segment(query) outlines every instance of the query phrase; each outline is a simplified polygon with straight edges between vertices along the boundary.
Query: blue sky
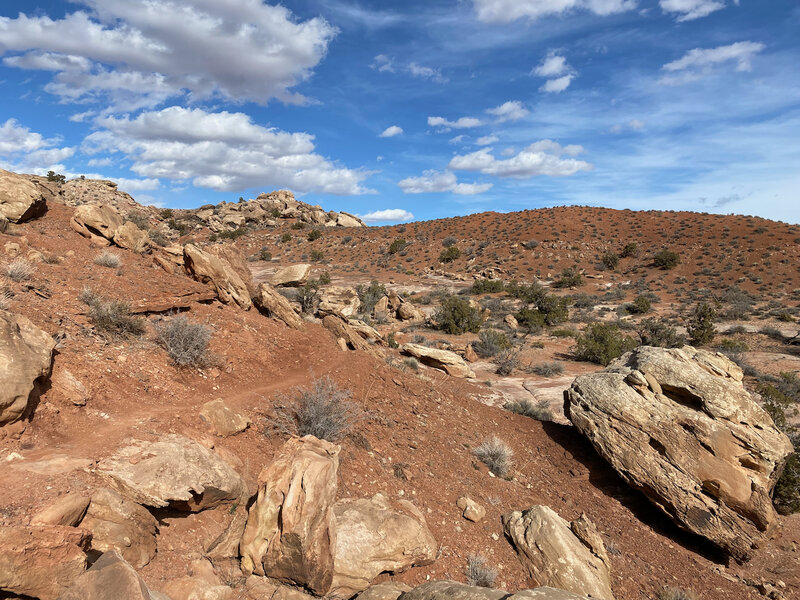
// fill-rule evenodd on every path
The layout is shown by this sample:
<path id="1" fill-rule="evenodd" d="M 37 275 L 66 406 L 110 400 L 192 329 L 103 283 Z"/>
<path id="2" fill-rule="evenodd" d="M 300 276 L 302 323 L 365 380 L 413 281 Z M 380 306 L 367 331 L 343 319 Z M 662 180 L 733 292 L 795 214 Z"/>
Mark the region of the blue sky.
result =
<path id="1" fill-rule="evenodd" d="M 305 201 L 366 216 L 373 223 L 436 218 L 488 210 L 508 211 L 567 204 L 751 214 L 800 224 L 800 5 L 794 0 L 516 0 L 293 0 L 277 6 L 260 0 L 150 0 L 147 4 L 126 0 L 4 0 L 0 12 L 0 168 L 113 178 L 140 201 L 174 207 L 191 207 L 280 188 L 292 189 Z"/>

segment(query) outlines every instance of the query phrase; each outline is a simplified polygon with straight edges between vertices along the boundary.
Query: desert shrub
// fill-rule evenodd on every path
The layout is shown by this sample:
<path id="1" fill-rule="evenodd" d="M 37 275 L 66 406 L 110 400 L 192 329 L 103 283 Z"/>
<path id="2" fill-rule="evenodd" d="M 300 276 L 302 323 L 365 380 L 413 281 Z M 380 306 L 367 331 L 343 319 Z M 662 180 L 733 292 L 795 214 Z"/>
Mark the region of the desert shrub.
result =
<path id="1" fill-rule="evenodd" d="M 616 269 L 619 264 L 619 257 L 616 253 L 612 252 L 605 252 L 601 258 L 601 262 L 606 269 L 612 270 Z"/>
<path id="2" fill-rule="evenodd" d="M 583 283 L 583 278 L 581 274 L 573 268 L 570 267 L 563 270 L 558 279 L 554 281 L 553 286 L 559 288 L 573 288 L 581 286 Z"/>
<path id="3" fill-rule="evenodd" d="M 495 436 L 482 443 L 473 450 L 473 454 L 482 462 L 487 466 L 492 473 L 499 477 L 506 477 L 511 468 L 513 455 L 512 449 L 502 440 Z"/>
<path id="4" fill-rule="evenodd" d="M 473 343 L 473 347 L 476 353 L 482 357 L 492 357 L 511 347 L 511 343 L 503 332 L 489 329 L 480 330 L 478 342 Z"/>
<path id="5" fill-rule="evenodd" d="M 563 374 L 564 368 L 562 364 L 557 362 L 552 362 L 550 363 L 541 363 L 530 367 L 530 372 L 543 377 L 550 377 Z"/>
<path id="6" fill-rule="evenodd" d="M 538 247 L 540 243 L 536 240 L 530 240 L 528 241 L 523 243 L 523 246 L 527 249 L 532 250 Z"/>
<path id="7" fill-rule="evenodd" d="M 289 227 L 293 230 L 301 230 L 305 228 L 305 223 L 298 221 L 294 223 Z"/>
<path id="8" fill-rule="evenodd" d="M 250 231 L 245 227 L 241 227 L 236 229 L 223 231 L 218 234 L 218 239 L 224 239 L 235 240 L 247 234 Z"/>
<path id="9" fill-rule="evenodd" d="M 184 316 L 176 316 L 156 323 L 154 327 L 158 344 L 164 348 L 171 359 L 178 366 L 202 367 L 208 362 L 207 351 L 211 336 L 211 329 L 206 326 L 191 322 Z"/>
<path id="10" fill-rule="evenodd" d="M 313 262 L 319 262 L 323 261 L 325 256 L 323 251 L 317 250 L 312 250 L 310 255 Z"/>
<path id="11" fill-rule="evenodd" d="M 12 292 L 7 289 L 0 289 L 0 310 L 8 310 L 10 307 L 10 303 L 13 296 Z"/>
<path id="12" fill-rule="evenodd" d="M 600 297 L 583 293 L 579 293 L 571 296 L 571 300 L 574 307 L 579 308 L 592 308 L 600 302 Z"/>
<path id="13" fill-rule="evenodd" d="M 340 389 L 332 379 L 326 377 L 312 381 L 311 387 L 297 389 L 295 401 L 289 407 L 281 407 L 276 410 L 276 423 L 279 428 L 289 433 L 300 436 L 311 435 L 321 440 L 336 441 L 347 435 L 362 417 L 362 410 L 350 400 L 351 394 L 350 390 Z"/>
<path id="14" fill-rule="evenodd" d="M 146 213 L 139 211 L 135 211 L 130 213 L 125 217 L 125 221 L 134 223 L 138 229 L 143 230 L 147 230 L 149 226 L 149 221 Z"/>
<path id="15" fill-rule="evenodd" d="M 349 236 L 344 236 L 341 241 L 341 243 L 342 245 L 346 245 L 350 243 L 353 239 L 352 236 L 347 235 Z"/>
<path id="16" fill-rule="evenodd" d="M 100 254 L 96 256 L 94 260 L 94 264 L 105 267 L 110 268 L 119 268 L 122 263 L 121 258 L 116 254 L 107 250 L 103 250 Z"/>
<path id="17" fill-rule="evenodd" d="M 564 338 L 569 337 L 575 338 L 580 334 L 576 330 L 567 328 L 561 328 L 550 331 L 550 335 L 554 337 L 560 338 Z"/>
<path id="18" fill-rule="evenodd" d="M 282 234 L 280 241 L 281 243 L 285 243 L 290 242 L 292 238 L 291 234 L 287 232 L 287 233 Z"/>
<path id="19" fill-rule="evenodd" d="M 416 358 L 412 357 L 407 357 L 403 359 L 403 364 L 407 367 L 414 371 L 419 371 L 419 362 Z"/>
<path id="20" fill-rule="evenodd" d="M 620 253 L 620 257 L 624 258 L 633 257 L 638 253 L 638 246 L 636 242 L 630 242 L 625 244 Z"/>
<path id="21" fill-rule="evenodd" d="M 190 228 L 188 224 L 182 221 L 172 218 L 167 221 L 168 227 L 173 230 L 178 232 L 179 236 L 184 236 L 189 232 Z M 218 235 L 222 238 L 222 232 Z"/>
<path id="22" fill-rule="evenodd" d="M 755 299 L 745 291 L 734 285 L 724 292 L 721 297 L 721 301 L 725 305 L 724 316 L 729 319 L 733 319 L 737 320 L 747 318 L 752 311 L 755 303 Z"/>
<path id="23" fill-rule="evenodd" d="M 132 314 L 128 303 L 119 301 L 107 301 L 95 295 L 85 295 L 81 293 L 81 299 L 86 298 L 89 309 L 89 317 L 97 331 L 116 337 L 126 337 L 142 335 L 145 331 L 145 319 Z"/>
<path id="24" fill-rule="evenodd" d="M 28 281 L 32 276 L 35 270 L 32 264 L 27 260 L 23 258 L 16 258 L 5 266 L 5 273 L 8 278 L 16 282 Z"/>
<path id="25" fill-rule="evenodd" d="M 625 335 L 617 325 L 609 323 L 592 323 L 587 328 L 577 339 L 573 351 L 576 359 L 591 362 L 605 366 L 637 346 L 637 341 Z"/>
<path id="26" fill-rule="evenodd" d="M 504 288 L 504 283 L 500 280 L 481 279 L 479 280 L 475 280 L 469 292 L 474 295 L 503 292 Z"/>
<path id="27" fill-rule="evenodd" d="M 504 408 L 514 413 L 541 421 L 553 421 L 553 415 L 546 400 L 541 400 L 536 403 L 530 400 L 526 399 L 521 401 L 505 403 Z"/>
<path id="28" fill-rule="evenodd" d="M 160 211 L 159 214 L 162 219 L 169 219 L 173 217 L 174 216 L 174 212 L 173 210 L 169 208 L 165 208 Z"/>
<path id="29" fill-rule="evenodd" d="M 489 588 L 493 588 L 497 575 L 497 570 L 490 566 L 486 558 L 481 555 L 471 554 L 467 558 L 467 564 L 465 574 L 469 585 Z"/>
<path id="30" fill-rule="evenodd" d="M 455 246 L 451 246 L 444 249 L 441 253 L 439 257 L 439 261 L 443 263 L 449 263 L 454 261 L 458 259 L 461 255 L 461 251 Z"/>
<path id="31" fill-rule="evenodd" d="M 467 332 L 477 333 L 480 329 L 483 320 L 481 312 L 478 308 L 471 306 L 468 301 L 456 296 L 448 296 L 442 300 L 441 304 L 434 316 L 434 319 L 437 324 L 438 328 L 450 334 L 461 334 Z"/>
<path id="32" fill-rule="evenodd" d="M 65 175 L 61 174 L 58 174 L 51 170 L 47 174 L 47 180 L 50 182 L 61 183 L 65 183 L 66 179 Z"/>
<path id="33" fill-rule="evenodd" d="M 449 248 L 453 246 L 457 243 L 458 240 L 454 237 L 450 236 L 447 237 L 442 240 L 442 244 L 445 248 Z"/>
<path id="34" fill-rule="evenodd" d="M 518 368 L 520 364 L 520 358 L 519 360 L 520 350 L 508 349 L 501 352 L 497 357 L 495 361 L 496 373 L 502 376 L 508 376 L 512 373 L 514 369 Z"/>
<path id="35" fill-rule="evenodd" d="M 699 597 L 694 592 L 679 588 L 670 588 L 672 587 L 663 589 L 658 595 L 657 600 L 699 600 Z"/>
<path id="36" fill-rule="evenodd" d="M 676 267 L 680 262 L 680 258 L 677 253 L 667 249 L 663 249 L 654 255 L 654 265 L 659 268 L 666 270 Z"/>
<path id="37" fill-rule="evenodd" d="M 318 280 L 309 280 L 306 284 L 297 290 L 296 296 L 296 300 L 300 303 L 302 312 L 308 314 L 314 314 L 320 301 L 319 295 L 320 284 Z"/>
<path id="38" fill-rule="evenodd" d="M 747 343 L 741 340 L 737 340 L 729 338 L 724 338 L 717 343 L 716 346 L 720 351 L 727 353 L 739 353 L 748 351 L 749 347 Z"/>
<path id="39" fill-rule="evenodd" d="M 169 241 L 165 234 L 160 231 L 155 229 L 148 230 L 148 236 L 152 242 L 161 247 L 164 247 L 168 245 Z"/>
<path id="40" fill-rule="evenodd" d="M 393 255 L 403 250 L 407 245 L 407 241 L 403 238 L 396 238 L 390 245 L 388 251 L 389 255 Z"/>
<path id="41" fill-rule="evenodd" d="M 515 281 L 511 281 L 506 285 L 505 290 L 512 298 L 516 298 L 521 300 L 527 304 L 534 304 L 538 305 L 547 295 L 547 291 L 539 282 L 534 282 L 528 285 L 519 283 Z"/>
<path id="42" fill-rule="evenodd" d="M 689 337 L 690 343 L 694 345 L 705 345 L 711 343 L 715 336 L 715 330 L 714 325 L 717 315 L 716 310 L 709 303 L 701 302 L 695 306 L 687 324 L 687 330 Z"/>
<path id="43" fill-rule="evenodd" d="M 308 233 L 307 237 L 308 241 L 314 241 L 318 239 L 322 236 L 322 232 L 318 229 L 313 229 Z"/>
<path id="44" fill-rule="evenodd" d="M 259 252 L 258 258 L 262 261 L 268 262 L 272 260 L 272 255 L 270 251 L 265 247 L 262 247 Z"/>
<path id="45" fill-rule="evenodd" d="M 332 282 L 332 278 L 329 272 L 325 271 L 319 275 L 318 280 L 319 284 L 322 285 L 328 285 Z"/>
<path id="46" fill-rule="evenodd" d="M 634 301 L 626 306 L 627 311 L 633 314 L 645 314 L 649 312 L 652 308 L 651 301 L 646 296 L 640 295 L 635 298 Z"/>
<path id="47" fill-rule="evenodd" d="M 538 310 L 524 307 L 514 315 L 520 327 L 531 334 L 536 333 L 542 330 L 545 324 L 545 315 Z"/>
<path id="48" fill-rule="evenodd" d="M 383 297 L 388 295 L 386 288 L 376 280 L 373 280 L 369 286 L 360 285 L 356 287 L 357 294 L 361 303 L 360 312 L 367 315 L 371 314 L 373 311 L 375 306 Z"/>
<path id="49" fill-rule="evenodd" d="M 666 348 L 673 348 L 682 347 L 685 342 L 684 338 L 679 334 L 675 328 L 665 323 L 654 318 L 649 318 L 642 321 L 638 324 L 637 331 L 642 345 Z"/>
<path id="50" fill-rule="evenodd" d="M 790 438 L 794 447 L 794 451 L 789 457 L 780 478 L 776 484 L 773 493 L 773 502 L 780 513 L 785 515 L 800 512 L 800 431 L 794 424 L 800 402 L 800 380 L 795 373 L 783 373 L 778 377 L 762 377 L 759 382 L 758 391 L 761 396 L 764 408 L 772 418 L 776 426 Z"/>

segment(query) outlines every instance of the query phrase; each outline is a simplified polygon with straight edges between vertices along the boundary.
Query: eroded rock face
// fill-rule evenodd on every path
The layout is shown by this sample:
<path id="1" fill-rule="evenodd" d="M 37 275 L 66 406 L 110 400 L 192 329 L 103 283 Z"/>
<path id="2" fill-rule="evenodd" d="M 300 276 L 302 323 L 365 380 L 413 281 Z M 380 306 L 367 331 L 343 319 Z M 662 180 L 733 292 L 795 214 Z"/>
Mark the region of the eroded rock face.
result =
<path id="1" fill-rule="evenodd" d="M 72 228 L 82 235 L 102 245 L 107 245 L 112 241 L 117 231 L 122 225 L 122 218 L 120 214 L 113 206 L 106 204 L 87 204 L 76 207 L 70 222 Z"/>
<path id="2" fill-rule="evenodd" d="M 288 439 L 275 461 L 260 473 L 257 497 L 249 511 L 247 525 L 240 544 L 242 568 L 245 573 L 266 576 L 305 587 L 320 595 L 327 593 L 332 583 L 336 540 L 333 505 L 335 500 L 340 447 L 312 436 Z"/>
<path id="3" fill-rule="evenodd" d="M 297 287 L 305 285 L 308 279 L 311 269 L 311 264 L 300 263 L 302 264 L 291 265 L 281 269 L 272 276 L 270 283 L 276 287 Z"/>
<path id="4" fill-rule="evenodd" d="M 67 494 L 36 514 L 31 519 L 32 525 L 52 525 L 75 526 L 79 523 L 84 516 L 90 503 L 90 498 L 78 494 Z"/>
<path id="5" fill-rule="evenodd" d="M 429 564 L 435 559 L 438 546 L 421 512 L 409 501 L 399 501 L 394 506 L 382 494 L 376 494 L 372 499 L 340 500 L 334 507 L 336 530 L 335 565 L 331 596 L 335 598 L 350 598 L 356 593 L 366 589 L 374 578 L 382 572 L 401 572 L 413 566 Z"/>
<path id="6" fill-rule="evenodd" d="M 252 305 L 251 297 L 246 283 L 226 260 L 203 250 L 193 244 L 187 244 L 184 248 L 184 265 L 187 273 L 197 281 L 210 285 L 215 289 L 219 300 L 226 304 L 235 303 L 247 311 Z"/>
<path id="7" fill-rule="evenodd" d="M 126 562 L 118 552 L 112 550 L 103 554 L 86 572 L 82 574 L 66 592 L 59 596 L 58 600 L 169 600 L 165 596 L 151 592 L 130 564 Z"/>
<path id="8" fill-rule="evenodd" d="M 200 412 L 201 419 L 208 424 L 215 434 L 224 437 L 234 435 L 243 431 L 249 426 L 250 420 L 244 415 L 235 411 L 225 404 L 223 399 L 217 399 L 204 404 Z"/>
<path id="9" fill-rule="evenodd" d="M 603 543 L 593 524 L 584 516 L 573 526 L 548 507 L 537 505 L 524 512 L 514 511 L 503 516 L 504 531 L 533 580 L 538 584 L 565 590 L 576 594 L 604 600 L 614 600 L 610 582 L 610 567 Z"/>
<path id="10" fill-rule="evenodd" d="M 23 416 L 28 406 L 30 396 L 38 380 L 50 377 L 52 360 L 55 343 L 51 336 L 34 325 L 30 320 L 23 316 L 0 310 L 0 426 L 15 422 Z"/>
<path id="11" fill-rule="evenodd" d="M 180 435 L 167 435 L 156 441 L 130 440 L 112 456 L 102 460 L 97 467 L 97 472 L 106 478 L 116 490 L 142 505 L 154 507 L 171 507 L 177 510 L 195 512 L 227 502 L 237 501 L 243 493 L 245 485 L 240 476 L 214 452 L 198 443 Z"/>
<path id="12" fill-rule="evenodd" d="M 378 358 L 382 358 L 383 354 L 375 345 L 371 344 L 362 337 L 348 322 L 341 318 L 333 315 L 328 315 L 323 318 L 323 326 L 327 329 L 339 340 L 341 340 L 340 344 L 346 349 L 364 351 Z"/>
<path id="13" fill-rule="evenodd" d="M 90 538 L 89 534 L 84 530 L 63 526 L 8 526 L 0 528 L 0 590 L 42 600 L 56 600 L 86 569 L 86 556 L 84 552 Z"/>
<path id="14" fill-rule="evenodd" d="M 412 590 L 401 595 L 398 600 L 521 600 L 525 599 L 538 600 L 590 600 L 586 597 L 563 590 L 547 587 L 542 587 L 530 590 L 525 590 L 510 594 L 505 591 L 467 585 L 451 581 L 436 581 L 426 583 Z"/>
<path id="15" fill-rule="evenodd" d="M 41 216 L 46 210 L 46 200 L 40 189 L 33 183 L 23 176 L 0 169 L 0 217 L 13 223 L 20 223 Z"/>
<path id="16" fill-rule="evenodd" d="M 351 287 L 329 286 L 322 291 L 318 312 L 320 316 L 331 315 L 335 315 L 346 319 L 356 315 L 361 305 L 357 291 Z"/>
<path id="17" fill-rule="evenodd" d="M 133 222 L 129 221 L 119 226 L 114 233 L 113 242 L 118 246 L 132 251 L 137 253 L 141 253 L 145 251 L 149 245 L 150 239 L 147 232 L 138 228 Z"/>
<path id="18" fill-rule="evenodd" d="M 565 393 L 565 412 L 578 430 L 586 436 L 595 448 L 630 485 L 642 491 L 681 527 L 707 538 L 739 560 L 747 559 L 756 543 L 777 519 L 769 496 L 792 448 L 789 439 L 777 429 L 769 416 L 742 387 L 742 370 L 725 356 L 687 347 L 680 349 L 641 347 L 610 365 L 604 372 L 580 376 Z"/>
<path id="19" fill-rule="evenodd" d="M 404 592 L 411 591 L 410 586 L 400 583 L 390 583 L 379 584 L 372 586 L 357 596 L 357 600 L 397 600 Z"/>
<path id="20" fill-rule="evenodd" d="M 453 352 L 428 347 L 416 344 L 409 343 L 402 346 L 403 353 L 414 357 L 424 364 L 447 372 L 451 376 L 464 378 L 475 377 L 474 373 L 463 358 L 457 354 Z"/>
<path id="21" fill-rule="evenodd" d="M 299 315 L 294 311 L 290 302 L 270 285 L 266 283 L 260 283 L 256 293 L 253 298 L 255 305 L 270 316 L 280 320 L 293 329 L 302 330 L 304 326 L 303 322 Z"/>

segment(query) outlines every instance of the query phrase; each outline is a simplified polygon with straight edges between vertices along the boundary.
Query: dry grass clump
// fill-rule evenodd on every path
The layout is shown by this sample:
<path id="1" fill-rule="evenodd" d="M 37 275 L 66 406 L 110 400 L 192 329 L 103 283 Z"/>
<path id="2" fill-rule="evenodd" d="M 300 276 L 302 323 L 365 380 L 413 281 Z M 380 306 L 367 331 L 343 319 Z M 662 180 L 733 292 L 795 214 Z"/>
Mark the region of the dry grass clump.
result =
<path id="1" fill-rule="evenodd" d="M 184 316 L 177 316 L 154 324 L 157 341 L 167 352 L 173 362 L 179 366 L 201 367 L 208 363 L 208 346 L 212 333 L 209 327 L 191 322 Z"/>
<path id="2" fill-rule="evenodd" d="M 145 320 L 141 317 L 131 314 L 129 303 L 113 300 L 106 300 L 86 286 L 79 295 L 79 299 L 89 306 L 89 317 L 97 331 L 116 337 L 129 337 L 142 335 L 145 331 Z"/>
<path id="3" fill-rule="evenodd" d="M 546 400 L 542 400 L 537 403 L 527 400 L 505 403 L 504 408 L 514 413 L 541 421 L 553 421 L 553 415 Z"/>
<path id="4" fill-rule="evenodd" d="M 296 391 L 297 397 L 290 406 L 276 408 L 276 427 L 282 431 L 299 436 L 309 435 L 329 441 L 336 441 L 348 434 L 363 416 L 362 410 L 350 400 L 352 391 L 340 389 L 332 379 L 326 377 L 312 381 L 311 388 L 298 388 Z"/>
<path id="5" fill-rule="evenodd" d="M 0 292 L 0 310 L 8 310 L 10 306 L 10 302 L 13 297 L 13 293 L 6 289 L 2 289 Z"/>
<path id="6" fill-rule="evenodd" d="M 33 274 L 35 269 L 30 262 L 23 258 L 17 258 L 5 266 L 5 273 L 8 278 L 16 282 L 28 281 Z"/>
<path id="7" fill-rule="evenodd" d="M 473 450 L 473 454 L 482 462 L 486 465 L 493 474 L 499 477 L 506 477 L 511 469 L 513 454 L 513 450 L 502 440 L 495 436 L 481 444 Z"/>
<path id="8" fill-rule="evenodd" d="M 470 585 L 489 588 L 493 588 L 497 575 L 497 570 L 491 567 L 488 563 L 487 559 L 481 555 L 477 554 L 470 554 L 467 559 L 467 564 L 465 572 L 468 584 Z"/>
<path id="9" fill-rule="evenodd" d="M 94 264 L 95 264 L 109 268 L 119 268 L 122 263 L 121 258 L 116 254 L 107 250 L 103 250 L 94 260 Z"/>

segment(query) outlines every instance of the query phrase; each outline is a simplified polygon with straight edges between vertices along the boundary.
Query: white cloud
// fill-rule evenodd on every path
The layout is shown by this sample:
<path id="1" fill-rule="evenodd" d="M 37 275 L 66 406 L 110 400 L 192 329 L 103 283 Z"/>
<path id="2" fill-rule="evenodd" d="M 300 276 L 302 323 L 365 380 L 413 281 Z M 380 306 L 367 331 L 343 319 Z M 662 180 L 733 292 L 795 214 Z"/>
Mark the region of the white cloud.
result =
<path id="1" fill-rule="evenodd" d="M 449 140 L 449 143 L 452 144 L 456 145 L 462 143 L 466 138 L 465 134 L 461 134 L 454 137 Z"/>
<path id="2" fill-rule="evenodd" d="M 127 108 L 148 107 L 188 91 L 193 99 L 221 98 L 265 104 L 272 98 L 294 103 L 303 102 L 305 98 L 290 91 L 296 84 L 307 79 L 324 55 L 337 30 L 320 17 L 299 22 L 287 8 L 265 4 L 262 0 L 181 0 L 150 0 L 144 3 L 125 0 L 74 0 L 88 9 L 68 14 L 62 19 L 21 14 L 16 18 L 0 17 L 0 53 L 9 54 L 3 61 L 8 65 L 26 69 L 50 70 L 56 73 L 47 90 L 73 102 L 106 100 Z"/>
<path id="3" fill-rule="evenodd" d="M 111 158 L 105 157 L 107 158 L 93 159 L 89 160 L 87 164 L 91 167 L 101 167 L 110 166 L 114 163 Z"/>
<path id="4" fill-rule="evenodd" d="M 22 126 L 14 119 L 9 119 L 0 126 L 0 155 L 8 155 L 19 152 L 30 152 L 56 144 L 59 140 L 46 140 L 41 134 L 31 131 L 27 128 Z"/>
<path id="5" fill-rule="evenodd" d="M 407 222 L 414 219 L 413 213 L 403 209 L 383 209 L 358 216 L 367 223 L 386 222 Z"/>
<path id="6" fill-rule="evenodd" d="M 736 70 L 741 72 L 752 70 L 752 58 L 766 47 L 763 43 L 745 41 L 709 49 L 696 48 L 689 51 L 681 58 L 666 64 L 662 68 L 665 72 L 678 74 L 661 77 L 660 82 L 668 84 L 679 84 L 698 79 L 711 73 L 715 67 L 723 63 L 736 62 Z"/>
<path id="7" fill-rule="evenodd" d="M 62 139 L 58 138 L 46 139 L 40 134 L 21 125 L 14 119 L 9 119 L 0 126 L 0 156 L 5 157 L 0 163 L 2 167 L 10 171 L 43 174 L 50 170 L 64 171 L 62 161 L 73 156 L 76 149 L 72 147 L 57 147 Z"/>
<path id="8" fill-rule="evenodd" d="M 575 75 L 569 74 L 558 78 L 546 81 L 541 87 L 540 90 L 547 93 L 559 93 L 565 91 L 570 85 Z"/>
<path id="9" fill-rule="evenodd" d="M 541 91 L 548 93 L 559 93 L 565 91 L 569 86 L 577 74 L 575 70 L 568 64 L 565 57 L 554 51 L 550 51 L 540 64 L 531 71 L 531 74 L 548 79 L 540 88 Z"/>
<path id="10" fill-rule="evenodd" d="M 411 177 L 401 180 L 397 185 L 407 194 L 451 192 L 461 195 L 475 195 L 488 191 L 494 185 L 490 183 L 484 184 L 471 183 L 473 184 L 458 183 L 456 175 L 451 172 L 441 172 L 433 170 L 426 170 L 421 177 Z"/>
<path id="11" fill-rule="evenodd" d="M 507 23 L 518 19 L 525 18 L 532 20 L 551 15 L 561 15 L 578 10 L 587 10 L 597 15 L 604 16 L 627 11 L 636 8 L 637 4 L 636 0 L 473 0 L 478 19 L 485 22 Z"/>
<path id="12" fill-rule="evenodd" d="M 500 160 L 491 154 L 493 148 L 485 148 L 466 155 L 458 155 L 452 158 L 448 168 L 455 170 L 473 171 L 505 178 L 525 179 L 541 175 L 554 176 L 569 176 L 581 171 L 589 171 L 594 167 L 589 163 L 572 158 L 584 151 L 581 146 L 571 145 L 564 147 L 557 143 L 549 140 L 544 140 L 532 144 L 511 158 Z"/>
<path id="13" fill-rule="evenodd" d="M 438 83 L 446 83 L 448 80 L 441 73 L 438 69 L 420 65 L 415 62 L 410 62 L 406 64 L 398 64 L 393 58 L 383 54 L 379 54 L 374 57 L 373 61 L 370 65 L 371 68 L 380 72 L 386 72 L 391 73 L 402 72 L 421 79 L 429 79 Z"/>
<path id="14" fill-rule="evenodd" d="M 427 122 L 429 126 L 440 128 L 444 131 L 448 131 L 451 129 L 464 129 L 477 127 L 483 125 L 483 122 L 479 119 L 472 117 L 462 117 L 455 121 L 450 121 L 442 117 L 437 117 L 429 116 Z"/>
<path id="15" fill-rule="evenodd" d="M 480 146 L 485 146 L 490 145 L 500 140 L 498 136 L 493 135 L 489 135 L 491 136 L 486 136 L 480 137 L 476 140 L 476 144 Z"/>
<path id="16" fill-rule="evenodd" d="M 517 121 L 522 119 L 530 113 L 519 101 L 508 101 L 501 105 L 493 108 L 487 109 L 485 112 L 496 117 L 498 122 Z"/>
<path id="17" fill-rule="evenodd" d="M 190 180 L 197 186 L 222 191 L 234 191 L 249 187 L 272 187 L 288 188 L 301 193 L 318 192 L 345 195 L 360 194 L 370 192 L 360 184 L 370 173 L 337 166 L 314 152 L 314 137 L 306 133 L 289 133 L 256 125 L 247 114 L 171 107 L 158 111 L 140 113 L 134 120 L 128 116 L 97 119 L 97 125 L 104 128 L 91 134 L 85 139 L 82 149 L 87 154 L 120 152 L 133 162 L 132 171 L 145 178 L 163 178 L 175 180 Z"/>
<path id="18" fill-rule="evenodd" d="M 159 180 L 154 178 L 141 179 L 119 178 L 110 178 L 117 183 L 120 190 L 130 192 L 144 190 L 154 190 L 159 188 L 160 184 Z"/>
<path id="19" fill-rule="evenodd" d="M 384 138 L 388 138 L 403 134 L 404 132 L 402 128 L 398 126 L 394 125 L 389 127 L 382 132 L 379 137 Z"/>
<path id="20" fill-rule="evenodd" d="M 679 22 L 692 20 L 704 17 L 718 10 L 725 8 L 725 2 L 720 0 L 660 0 L 659 4 L 662 10 L 666 13 L 679 13 L 677 19 Z"/>
<path id="21" fill-rule="evenodd" d="M 380 54 L 375 56 L 372 63 L 370 67 L 380 72 L 395 72 L 394 60 L 383 54 Z"/>
<path id="22" fill-rule="evenodd" d="M 618 134 L 622 133 L 627 130 L 636 131 L 640 131 L 645 127 L 645 123 L 638 119 L 633 119 L 628 122 L 624 124 L 617 124 L 612 127 L 611 130 L 612 133 Z"/>

